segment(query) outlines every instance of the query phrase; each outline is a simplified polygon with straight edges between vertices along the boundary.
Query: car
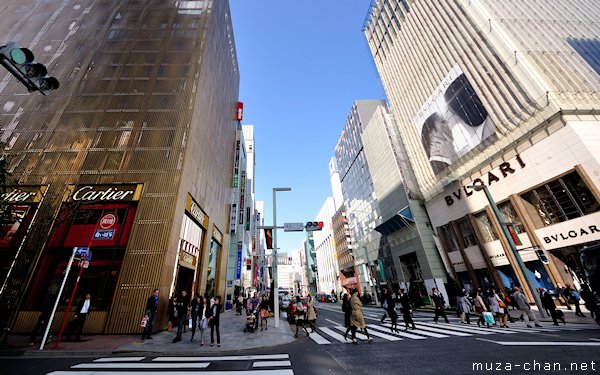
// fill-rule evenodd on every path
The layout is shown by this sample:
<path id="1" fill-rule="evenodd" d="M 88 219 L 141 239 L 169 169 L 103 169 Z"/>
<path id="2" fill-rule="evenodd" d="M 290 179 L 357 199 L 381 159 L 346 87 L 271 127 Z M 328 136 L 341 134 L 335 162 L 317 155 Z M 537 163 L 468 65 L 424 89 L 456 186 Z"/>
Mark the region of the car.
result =
<path id="1" fill-rule="evenodd" d="M 286 309 L 287 320 L 290 324 L 291 323 L 295 322 L 295 316 L 296 306 L 295 299 L 293 299 L 295 300 L 290 302 Z M 306 308 L 307 310 L 308 297 L 301 297 L 301 302 L 306 312 Z"/>
<path id="2" fill-rule="evenodd" d="M 326 302 L 335 303 L 337 302 L 337 297 L 334 295 L 327 295 L 326 298 Z"/>
<path id="3" fill-rule="evenodd" d="M 315 301 L 320 302 L 327 302 L 327 296 L 328 295 L 321 293 L 315 295 Z"/>

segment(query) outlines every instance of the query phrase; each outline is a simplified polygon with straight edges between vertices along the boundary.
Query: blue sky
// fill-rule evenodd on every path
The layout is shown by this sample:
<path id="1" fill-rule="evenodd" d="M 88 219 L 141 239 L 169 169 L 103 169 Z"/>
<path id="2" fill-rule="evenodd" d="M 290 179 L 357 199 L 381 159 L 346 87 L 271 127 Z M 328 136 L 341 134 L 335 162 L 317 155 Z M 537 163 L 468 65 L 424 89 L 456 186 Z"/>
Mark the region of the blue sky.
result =
<path id="1" fill-rule="evenodd" d="M 371 0 L 319 0 L 303 1 L 281 0 L 230 0 L 230 4 L 241 79 L 240 100 L 244 102 L 244 124 L 255 125 L 256 176 L 256 199 L 265 201 L 265 225 L 272 225 L 272 187 L 292 187 L 292 192 L 277 192 L 277 223 L 282 226 L 284 222 L 303 222 L 314 220 L 326 198 L 332 195 L 329 177 L 328 163 L 354 100 L 384 98 L 384 92 L 361 29 Z M 278 248 L 288 252 L 299 247 L 304 234 L 280 231 L 278 233 Z"/>

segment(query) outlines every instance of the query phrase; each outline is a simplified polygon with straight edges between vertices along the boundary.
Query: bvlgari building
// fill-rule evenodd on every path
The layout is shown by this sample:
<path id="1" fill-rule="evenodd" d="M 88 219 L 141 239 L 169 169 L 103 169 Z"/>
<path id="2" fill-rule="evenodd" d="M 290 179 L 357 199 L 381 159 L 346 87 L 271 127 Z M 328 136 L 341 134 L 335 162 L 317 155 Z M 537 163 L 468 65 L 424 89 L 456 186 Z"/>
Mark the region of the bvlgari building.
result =
<path id="1" fill-rule="evenodd" d="M 600 45 L 597 0 L 554 1 L 488 0 L 471 1 L 381 0 L 373 2 L 364 26 L 364 31 L 383 83 L 424 202 L 437 235 L 448 272 L 460 285 L 468 289 L 493 285 L 502 289 L 525 284 L 525 276 L 532 278 L 534 287 L 552 288 L 571 283 L 577 288 L 590 279 L 594 255 L 598 258 L 600 235 Z M 492 199 L 500 209 L 502 224 L 493 214 L 490 202 L 478 187 L 488 187 Z M 514 241 L 526 268 L 522 273 L 508 242 Z M 537 255 L 535 250 L 546 250 L 550 262 Z M 509 235 L 504 235 L 500 225 L 507 225 Z"/>
<path id="2" fill-rule="evenodd" d="M 239 73 L 228 1 L 96 0 L 77 2 L 62 0 L 31 2 L 24 7 L 22 1 L 6 0 L 2 2 L 0 32 L 5 42 L 12 41 L 30 49 L 60 83 L 60 88 L 49 95 L 29 94 L 18 81 L 3 72 L 0 87 L 0 128 L 12 178 L 2 198 L 5 211 L 0 242 L 0 313 L 2 328 L 18 332 L 30 331 L 47 305 L 54 304 L 74 247 L 90 249 L 88 268 L 83 269 L 76 296 L 92 293 L 92 306 L 83 332 L 110 333 L 138 332 L 146 300 L 156 287 L 161 292 L 156 330 L 165 326 L 168 297 L 180 291 L 224 296 L 236 135 Z M 53 329 L 59 327 L 80 269 L 74 264 L 60 299 Z"/>

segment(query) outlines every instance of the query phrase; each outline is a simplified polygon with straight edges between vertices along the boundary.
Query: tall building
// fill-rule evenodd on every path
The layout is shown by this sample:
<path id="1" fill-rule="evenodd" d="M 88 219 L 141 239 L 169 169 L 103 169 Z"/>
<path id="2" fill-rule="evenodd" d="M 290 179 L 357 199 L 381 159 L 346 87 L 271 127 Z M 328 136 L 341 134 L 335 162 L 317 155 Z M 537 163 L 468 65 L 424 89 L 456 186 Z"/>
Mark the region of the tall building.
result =
<path id="1" fill-rule="evenodd" d="M 494 1 L 490 0 L 448 2 L 380 0 L 373 2 L 364 26 L 364 32 L 383 83 L 418 186 L 418 198 L 423 199 L 442 248 L 442 254 L 454 279 L 465 288 L 495 286 L 501 288 L 526 285 L 525 277 L 529 276 L 534 286 L 550 289 L 567 284 L 581 285 L 594 272 L 586 265 L 597 261 L 600 250 L 600 147 L 600 119 L 597 115 L 600 105 L 599 24 L 597 20 L 597 1 L 577 0 L 567 2 L 537 1 L 535 6 L 519 0 Z M 525 263 L 525 271 L 519 267 L 510 242 L 515 242 L 519 255 Z M 499 206 L 499 218 L 493 213 L 491 199 Z M 589 278 L 596 290 L 600 290 L 599 279 Z M 548 262 L 537 256 L 540 251 L 548 252 Z M 490 201 L 482 190 L 484 186 L 490 191 Z M 524 288 L 530 299 L 535 291 Z"/>
<path id="2" fill-rule="evenodd" d="M 81 4 L 52 0 L 24 7 L 21 1 L 5 0 L 1 11 L 3 18 L 15 21 L 0 23 L 0 35 L 30 49 L 60 82 L 60 88 L 47 96 L 28 94 L 16 79 L 3 79 L 0 88 L 0 127 L 15 184 L 7 189 L 2 202 L 9 205 L 13 220 L 1 241 L 0 325 L 15 332 L 30 332 L 46 303 L 54 303 L 74 247 L 91 249 L 89 268 L 83 270 L 77 295 L 92 294 L 92 309 L 86 321 L 86 333 L 139 333 L 139 318 L 154 287 L 160 290 L 159 314 L 155 327 L 166 325 L 167 298 L 174 292 L 183 291 L 225 295 L 229 221 L 236 138 L 239 73 L 228 1 L 98 1 Z M 76 269 L 71 269 L 52 329 L 58 328 L 76 279 Z"/>
<path id="3" fill-rule="evenodd" d="M 327 197 L 315 219 L 324 223 L 322 230 L 313 232 L 314 246 L 316 254 L 316 262 L 318 271 L 317 292 L 324 293 L 330 293 L 333 291 L 337 295 L 341 290 L 339 270 L 336 258 L 332 218 L 335 213 L 335 205 L 332 197 Z"/>

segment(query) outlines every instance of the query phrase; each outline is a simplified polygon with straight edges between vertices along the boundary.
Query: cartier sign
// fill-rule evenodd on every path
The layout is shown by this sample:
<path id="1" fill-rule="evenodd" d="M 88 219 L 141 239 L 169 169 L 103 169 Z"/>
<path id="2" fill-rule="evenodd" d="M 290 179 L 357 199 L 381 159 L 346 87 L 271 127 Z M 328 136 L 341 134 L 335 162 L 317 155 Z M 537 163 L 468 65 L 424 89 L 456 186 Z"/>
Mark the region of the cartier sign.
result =
<path id="1" fill-rule="evenodd" d="M 83 186 L 77 186 L 72 193 L 71 198 L 74 201 L 81 201 L 85 202 L 98 201 L 133 201 L 138 199 L 136 192 L 142 186 L 138 185 L 85 185 Z"/>

